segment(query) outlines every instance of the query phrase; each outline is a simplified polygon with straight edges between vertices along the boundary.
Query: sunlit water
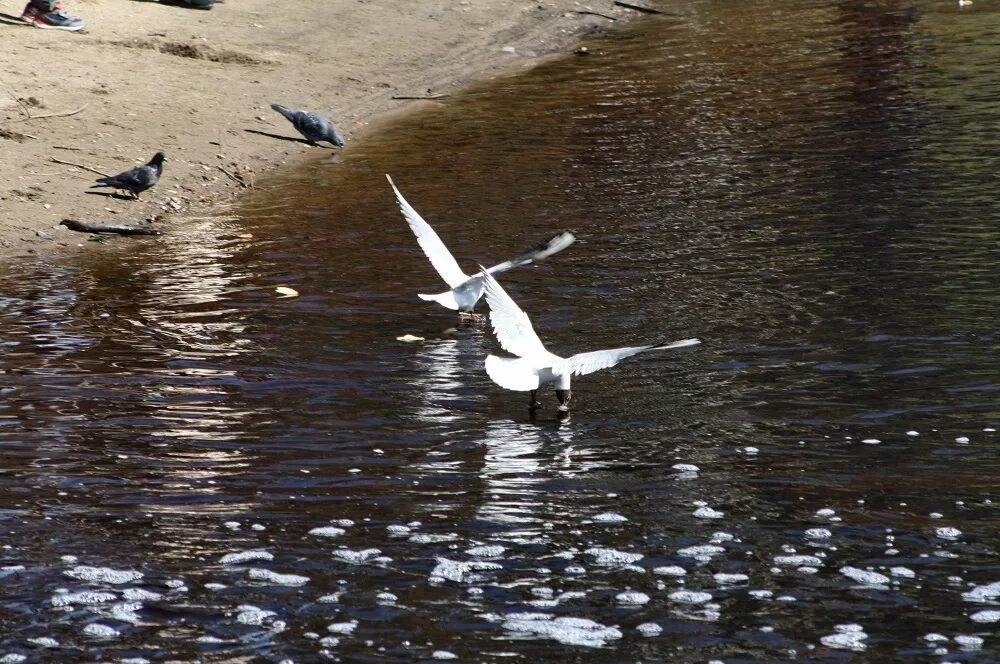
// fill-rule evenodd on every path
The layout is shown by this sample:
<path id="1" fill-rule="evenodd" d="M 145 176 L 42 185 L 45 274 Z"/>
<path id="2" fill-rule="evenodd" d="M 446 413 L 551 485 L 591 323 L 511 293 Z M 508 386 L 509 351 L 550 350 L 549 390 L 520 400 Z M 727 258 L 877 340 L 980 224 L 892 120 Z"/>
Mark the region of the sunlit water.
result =
<path id="1" fill-rule="evenodd" d="M 1000 17 L 996 4 L 776 1 L 664 3 L 673 14 L 588 43 L 592 56 L 562 59 L 419 108 L 337 154 L 316 150 L 307 169 L 273 179 L 227 214 L 188 221 L 160 240 L 117 238 L 63 263 L 12 263 L 0 274 L 0 527 L 0 662 L 32 661 L 405 662 L 451 658 L 471 662 L 995 661 L 1000 614 L 997 308 L 997 39 Z M 579 243 L 537 267 L 510 272 L 503 281 L 557 353 L 699 336 L 703 346 L 639 358 L 574 382 L 574 417 L 560 426 L 550 390 L 538 421 L 529 420 L 525 394 L 501 391 L 482 372 L 483 357 L 498 348 L 487 330 L 455 330 L 453 315 L 414 297 L 442 287 L 395 207 L 383 174 L 389 173 L 468 269 L 506 258 L 559 229 L 573 229 Z M 295 288 L 300 297 L 279 298 L 278 285 Z"/>

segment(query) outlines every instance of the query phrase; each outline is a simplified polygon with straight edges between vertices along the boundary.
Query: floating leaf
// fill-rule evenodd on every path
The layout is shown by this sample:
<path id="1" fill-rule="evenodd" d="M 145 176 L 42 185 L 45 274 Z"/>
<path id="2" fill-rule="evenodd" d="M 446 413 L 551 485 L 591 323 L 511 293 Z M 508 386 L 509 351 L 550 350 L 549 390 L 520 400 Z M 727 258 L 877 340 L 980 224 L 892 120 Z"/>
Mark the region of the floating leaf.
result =
<path id="1" fill-rule="evenodd" d="M 299 292 L 292 288 L 284 286 L 279 286 L 275 288 L 275 292 L 279 293 L 283 297 L 295 297 L 299 295 Z"/>
<path id="2" fill-rule="evenodd" d="M 424 337 L 421 337 L 409 334 L 405 334 L 407 335 L 400 336 L 396 338 L 399 341 L 408 342 L 425 341 Z"/>

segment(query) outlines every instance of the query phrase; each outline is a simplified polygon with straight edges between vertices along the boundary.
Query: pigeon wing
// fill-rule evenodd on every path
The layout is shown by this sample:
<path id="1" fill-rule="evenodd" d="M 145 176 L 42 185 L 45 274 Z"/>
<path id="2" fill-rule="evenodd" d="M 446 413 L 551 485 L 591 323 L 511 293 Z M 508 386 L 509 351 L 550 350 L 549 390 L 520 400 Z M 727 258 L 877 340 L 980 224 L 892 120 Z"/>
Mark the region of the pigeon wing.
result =
<path id="1" fill-rule="evenodd" d="M 665 344 L 618 348 L 581 353 L 571 356 L 553 366 L 553 372 L 558 375 L 584 375 L 614 366 L 624 359 L 649 350 L 661 350 L 679 348 L 699 344 L 701 340 L 695 339 L 687 339 Z"/>
<path id="2" fill-rule="evenodd" d="M 411 229 L 415 235 L 420 246 L 431 263 L 450 288 L 454 288 L 470 278 L 463 272 L 450 252 L 433 229 L 416 211 L 406 200 L 396 187 L 391 178 L 387 175 L 388 180 L 396 196 L 400 210 Z"/>
<path id="3" fill-rule="evenodd" d="M 533 247 L 517 257 L 494 266 L 488 269 L 489 274 L 497 274 L 504 271 L 544 259 L 570 246 L 577 239 L 571 232 L 561 232 Z"/>
<path id="4" fill-rule="evenodd" d="M 485 296 L 490 309 L 490 319 L 496 336 L 500 344 L 505 350 L 521 357 L 526 357 L 549 354 L 534 330 L 527 315 L 513 300 L 491 274 L 484 271 L 482 275 L 485 291 Z"/>

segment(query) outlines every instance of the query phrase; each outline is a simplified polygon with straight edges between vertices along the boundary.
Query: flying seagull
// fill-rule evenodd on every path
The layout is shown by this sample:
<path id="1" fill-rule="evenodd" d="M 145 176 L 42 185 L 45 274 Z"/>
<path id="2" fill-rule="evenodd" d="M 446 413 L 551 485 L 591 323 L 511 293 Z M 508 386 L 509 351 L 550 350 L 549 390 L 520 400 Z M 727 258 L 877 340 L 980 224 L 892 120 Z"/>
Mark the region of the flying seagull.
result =
<path id="1" fill-rule="evenodd" d="M 147 164 L 136 167 L 115 175 L 98 179 L 92 187 L 112 187 L 130 192 L 135 199 L 139 199 L 139 194 L 155 185 L 158 181 L 162 172 L 165 155 L 162 151 L 156 153 Z"/>
<path id="2" fill-rule="evenodd" d="M 667 343 L 584 352 L 565 358 L 555 355 L 546 349 L 532 327 L 529 317 L 518 306 L 492 275 L 484 271 L 482 275 L 484 283 L 486 300 L 490 308 L 490 318 L 496 337 L 503 348 L 518 357 L 501 357 L 490 354 L 485 361 L 485 368 L 491 379 L 503 388 L 518 391 L 530 391 L 530 409 L 533 414 L 539 405 L 535 394 L 541 384 L 554 383 L 561 417 L 568 414 L 571 395 L 570 384 L 572 375 L 584 375 L 614 366 L 624 359 L 646 351 L 672 349 L 699 344 L 700 340 L 695 338 Z"/>
<path id="3" fill-rule="evenodd" d="M 459 311 L 461 317 L 475 318 L 474 308 L 484 293 L 484 275 L 495 274 L 546 258 L 570 246 L 576 239 L 571 232 L 561 232 L 546 240 L 519 256 L 471 276 L 463 272 L 450 252 L 433 229 L 402 196 L 390 177 L 386 176 L 395 194 L 402 214 L 415 235 L 422 250 L 448 286 L 449 290 L 436 294 L 417 294 L 422 300 L 437 302 L 447 308 Z"/>
<path id="4" fill-rule="evenodd" d="M 327 141 L 338 147 L 344 147 L 344 140 L 328 118 L 320 113 L 298 109 L 291 109 L 278 104 L 271 104 L 271 108 L 281 114 L 292 123 L 297 130 L 313 145 L 317 145 L 321 141 Z"/>

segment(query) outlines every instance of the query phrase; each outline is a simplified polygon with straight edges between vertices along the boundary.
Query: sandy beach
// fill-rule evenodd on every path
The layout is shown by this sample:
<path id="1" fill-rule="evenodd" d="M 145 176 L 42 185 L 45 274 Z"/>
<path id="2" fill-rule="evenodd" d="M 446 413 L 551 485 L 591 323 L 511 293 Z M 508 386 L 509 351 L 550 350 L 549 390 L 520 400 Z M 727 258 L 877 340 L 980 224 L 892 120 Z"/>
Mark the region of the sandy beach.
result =
<path id="1" fill-rule="evenodd" d="M 75 33 L 38 29 L 19 22 L 23 1 L 2 0 L 0 26 L 6 47 L 0 55 L 4 73 L 0 102 L 0 255 L 51 254 L 85 247 L 87 236 L 59 225 L 64 218 L 111 224 L 155 224 L 169 229 L 171 219 L 196 214 L 240 192 L 279 165 L 318 148 L 302 143 L 293 127 L 269 107 L 272 102 L 324 112 L 335 122 L 351 148 L 374 118 L 410 105 L 437 102 L 399 98 L 446 95 L 469 81 L 531 65 L 544 56 L 573 50 L 574 38 L 584 32 L 616 26 L 638 14 L 603 0 L 586 4 L 569 0 L 304 0 L 291 4 L 264 0 L 230 0 L 207 11 L 136 0 L 67 0 L 66 11 L 86 19 L 86 30 Z M 162 180 L 137 201 L 89 187 L 100 174 L 115 174 L 146 161 L 159 149 L 168 155 Z"/>

